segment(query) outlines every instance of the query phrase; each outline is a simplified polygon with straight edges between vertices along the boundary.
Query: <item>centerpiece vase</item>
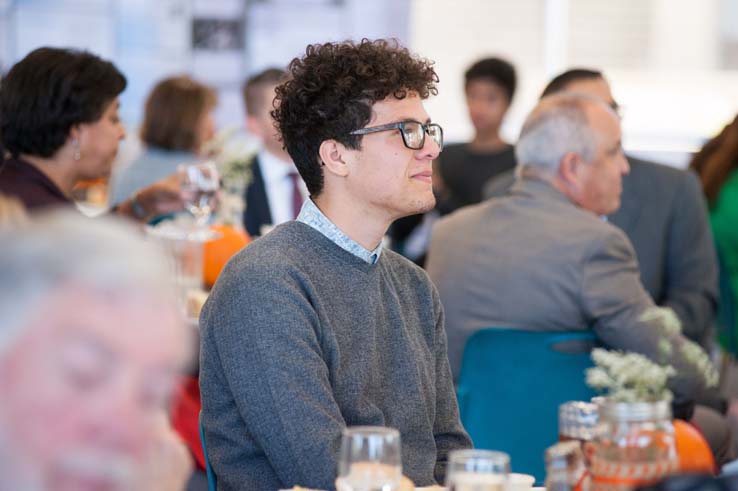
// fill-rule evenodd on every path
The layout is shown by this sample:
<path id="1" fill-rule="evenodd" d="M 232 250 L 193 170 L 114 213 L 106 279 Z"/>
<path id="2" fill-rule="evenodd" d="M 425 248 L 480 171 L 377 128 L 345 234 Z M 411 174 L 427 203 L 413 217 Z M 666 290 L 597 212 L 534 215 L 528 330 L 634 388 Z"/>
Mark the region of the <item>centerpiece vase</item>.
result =
<path id="1" fill-rule="evenodd" d="M 671 409 L 669 401 L 645 402 L 617 402 L 605 400 L 600 406 L 600 428 L 591 455 L 592 491 L 625 491 L 656 482 L 678 471 L 678 462 L 673 425 L 671 421 Z"/>

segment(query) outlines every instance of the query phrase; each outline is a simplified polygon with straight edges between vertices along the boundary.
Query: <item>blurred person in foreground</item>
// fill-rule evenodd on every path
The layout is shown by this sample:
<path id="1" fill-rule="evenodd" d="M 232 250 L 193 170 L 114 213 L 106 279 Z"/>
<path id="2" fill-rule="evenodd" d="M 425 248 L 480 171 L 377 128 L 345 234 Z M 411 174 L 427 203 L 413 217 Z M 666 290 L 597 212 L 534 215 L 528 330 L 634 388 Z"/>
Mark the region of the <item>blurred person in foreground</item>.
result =
<path id="1" fill-rule="evenodd" d="M 272 68 L 261 72 L 248 79 L 243 87 L 243 96 L 247 114 L 246 123 L 248 131 L 259 138 L 263 146 L 251 163 L 252 178 L 245 192 L 244 226 L 252 238 L 261 235 L 263 227 L 275 226 L 296 218 L 308 193 L 305 185 L 289 155 L 282 145 L 272 114 L 275 89 L 288 76 L 284 70 Z"/>
<path id="2" fill-rule="evenodd" d="M 396 428 L 402 437 L 402 470 L 418 487 L 444 482 L 449 451 L 472 445 L 461 425 L 447 357 L 443 310 L 437 293 L 424 271 L 396 253 L 382 248 L 382 239 L 391 222 L 400 217 L 429 210 L 435 205 L 431 182 L 432 162 L 442 149 L 442 130 L 424 110 L 423 100 L 436 93 L 437 76 L 430 61 L 416 57 L 393 41 L 362 41 L 309 45 L 304 56 L 290 63 L 290 78 L 278 87 L 274 115 L 284 144 L 311 192 L 297 219 L 278 226 L 235 256 L 220 275 L 201 314 L 201 362 L 202 418 L 206 443 L 221 491 L 283 488 L 298 485 L 333 490 L 342 430 L 348 426 L 376 425 Z"/>
<path id="3" fill-rule="evenodd" d="M 215 134 L 215 126 L 213 112 L 217 103 L 217 95 L 214 89 L 185 75 L 165 79 L 157 83 L 150 93 L 145 104 L 144 120 L 140 132 L 141 141 L 145 146 L 143 153 L 127 166 L 114 170 L 111 178 L 110 191 L 110 205 L 118 205 L 140 190 L 164 178 L 177 172 L 178 165 L 194 163 L 207 157 L 206 151 L 207 143 L 211 141 Z"/>
<path id="4" fill-rule="evenodd" d="M 643 160 L 626 155 L 630 171 L 622 180 L 621 206 L 607 215 L 608 221 L 625 232 L 635 251 L 640 271 L 641 282 L 655 303 L 673 309 L 681 321 L 684 334 L 707 350 L 711 350 L 714 333 L 712 326 L 716 316 L 718 296 L 717 263 L 705 201 L 700 191 L 699 181 L 693 173 Z M 618 112 L 619 106 L 612 94 L 610 85 L 601 72 L 589 69 L 571 69 L 553 78 L 544 90 L 542 96 L 568 92 L 586 94 L 599 98 Z M 501 195 L 508 190 L 513 181 L 513 173 L 506 173 L 491 181 L 487 188 L 487 196 Z"/>
<path id="5" fill-rule="evenodd" d="M 126 134 L 118 115 L 119 104 L 118 96 L 126 88 L 126 79 L 113 64 L 87 52 L 45 47 L 34 50 L 11 68 L 0 84 L 0 157 L 4 157 L 0 163 L 0 192 L 17 198 L 30 210 L 51 206 L 67 206 L 72 204 L 71 193 L 77 182 L 109 176 L 119 142 Z M 156 215 L 180 210 L 182 206 L 176 179 L 169 179 L 146 188 L 118 204 L 114 209 L 116 213 L 145 222 Z"/>
<path id="6" fill-rule="evenodd" d="M 163 278 L 167 277 L 164 260 L 138 237 L 138 231 L 129 226 L 103 219 L 94 222 L 67 210 L 35 215 L 35 220 L 27 225 L 0 229 L 0 350 L 0 472 L 3 489 L 41 491 L 128 490 L 181 491 L 192 467 L 187 451 L 170 428 L 164 414 L 177 376 L 187 360 L 189 344 L 173 295 Z"/>

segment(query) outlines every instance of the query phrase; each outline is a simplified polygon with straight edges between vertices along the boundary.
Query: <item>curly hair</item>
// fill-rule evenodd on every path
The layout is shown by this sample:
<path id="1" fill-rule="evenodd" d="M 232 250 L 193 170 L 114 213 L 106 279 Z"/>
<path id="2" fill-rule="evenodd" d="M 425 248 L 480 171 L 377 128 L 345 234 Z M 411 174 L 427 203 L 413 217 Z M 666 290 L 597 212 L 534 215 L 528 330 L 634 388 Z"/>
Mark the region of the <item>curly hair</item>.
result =
<path id="1" fill-rule="evenodd" d="M 11 68 L 0 85 L 0 144 L 12 155 L 26 154 L 48 158 L 64 145 L 73 126 L 96 121 L 101 117 L 107 105 L 126 88 L 126 78 L 112 63 L 87 52 L 45 47 L 34 50 Z"/>
<path id="2" fill-rule="evenodd" d="M 689 167 L 697 173 L 702 183 L 703 189 L 709 204 L 714 204 L 724 183 L 738 166 L 738 115 L 732 122 L 724 127 L 721 133 L 706 143 L 702 148 L 693 158 Z"/>
<path id="3" fill-rule="evenodd" d="M 395 40 L 363 40 L 359 44 L 351 41 L 309 45 L 303 58 L 294 58 L 289 65 L 289 79 L 276 88 L 275 109 L 272 113 L 286 150 L 296 165 L 312 196 L 318 196 L 323 190 L 323 172 L 318 151 L 322 142 L 331 139 L 353 149 L 360 150 L 361 137 L 348 134 L 367 125 L 371 118 L 373 104 L 390 96 L 401 99 L 415 92 L 423 99 L 437 94 L 438 77 L 433 67 L 433 62 L 413 55 Z"/>

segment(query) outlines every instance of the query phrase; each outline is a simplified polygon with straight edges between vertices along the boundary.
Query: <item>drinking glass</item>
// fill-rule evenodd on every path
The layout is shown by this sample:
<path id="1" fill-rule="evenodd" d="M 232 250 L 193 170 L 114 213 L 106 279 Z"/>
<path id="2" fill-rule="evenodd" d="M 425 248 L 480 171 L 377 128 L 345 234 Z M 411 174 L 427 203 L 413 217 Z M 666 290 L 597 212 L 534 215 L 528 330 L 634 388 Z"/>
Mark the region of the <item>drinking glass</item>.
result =
<path id="1" fill-rule="evenodd" d="M 399 489 L 402 474 L 402 470 L 399 431 L 391 428 L 365 426 L 367 427 L 348 427 L 343 432 L 339 460 L 338 477 L 336 481 L 337 491 L 395 491 Z"/>
<path id="2" fill-rule="evenodd" d="M 576 401 L 570 401 L 559 405 L 559 441 L 578 440 L 582 443 L 593 440 L 597 435 L 599 424 L 598 407 L 595 403 Z"/>
<path id="3" fill-rule="evenodd" d="M 446 480 L 446 487 L 451 491 L 504 491 L 510 469 L 510 460 L 509 455 L 503 452 L 486 450 L 458 450 L 450 452 Z"/>
<path id="4" fill-rule="evenodd" d="M 220 177 L 214 162 L 210 161 L 189 165 L 183 164 L 178 167 L 178 175 L 183 199 L 186 208 L 193 216 L 198 227 L 203 227 L 214 210 L 216 201 L 216 196 L 220 183 Z"/>

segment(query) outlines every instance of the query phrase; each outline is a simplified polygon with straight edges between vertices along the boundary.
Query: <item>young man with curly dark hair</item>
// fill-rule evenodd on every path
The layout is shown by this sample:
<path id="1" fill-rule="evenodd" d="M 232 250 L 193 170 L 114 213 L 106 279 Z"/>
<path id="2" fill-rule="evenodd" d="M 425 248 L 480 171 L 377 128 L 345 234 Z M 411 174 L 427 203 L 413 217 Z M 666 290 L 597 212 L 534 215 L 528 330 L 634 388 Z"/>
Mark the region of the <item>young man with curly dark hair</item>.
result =
<path id="1" fill-rule="evenodd" d="M 277 88 L 274 116 L 285 146 L 311 193 L 296 221 L 284 223 L 248 247 L 229 263 L 215 286 L 201 316 L 201 377 L 204 433 L 220 489 L 275 489 L 297 485 L 333 489 L 342 430 L 348 426 L 375 425 L 395 427 L 401 432 L 403 473 L 421 487 L 444 481 L 448 452 L 472 444 L 460 423 L 447 356 L 443 312 L 437 293 L 424 271 L 381 245 L 382 239 L 392 220 L 432 208 L 431 164 L 442 148 L 442 129 L 431 121 L 421 102 L 436 91 L 437 76 L 431 62 L 414 56 L 392 41 L 361 41 L 308 46 L 305 56 L 290 63 L 290 79 Z"/>

